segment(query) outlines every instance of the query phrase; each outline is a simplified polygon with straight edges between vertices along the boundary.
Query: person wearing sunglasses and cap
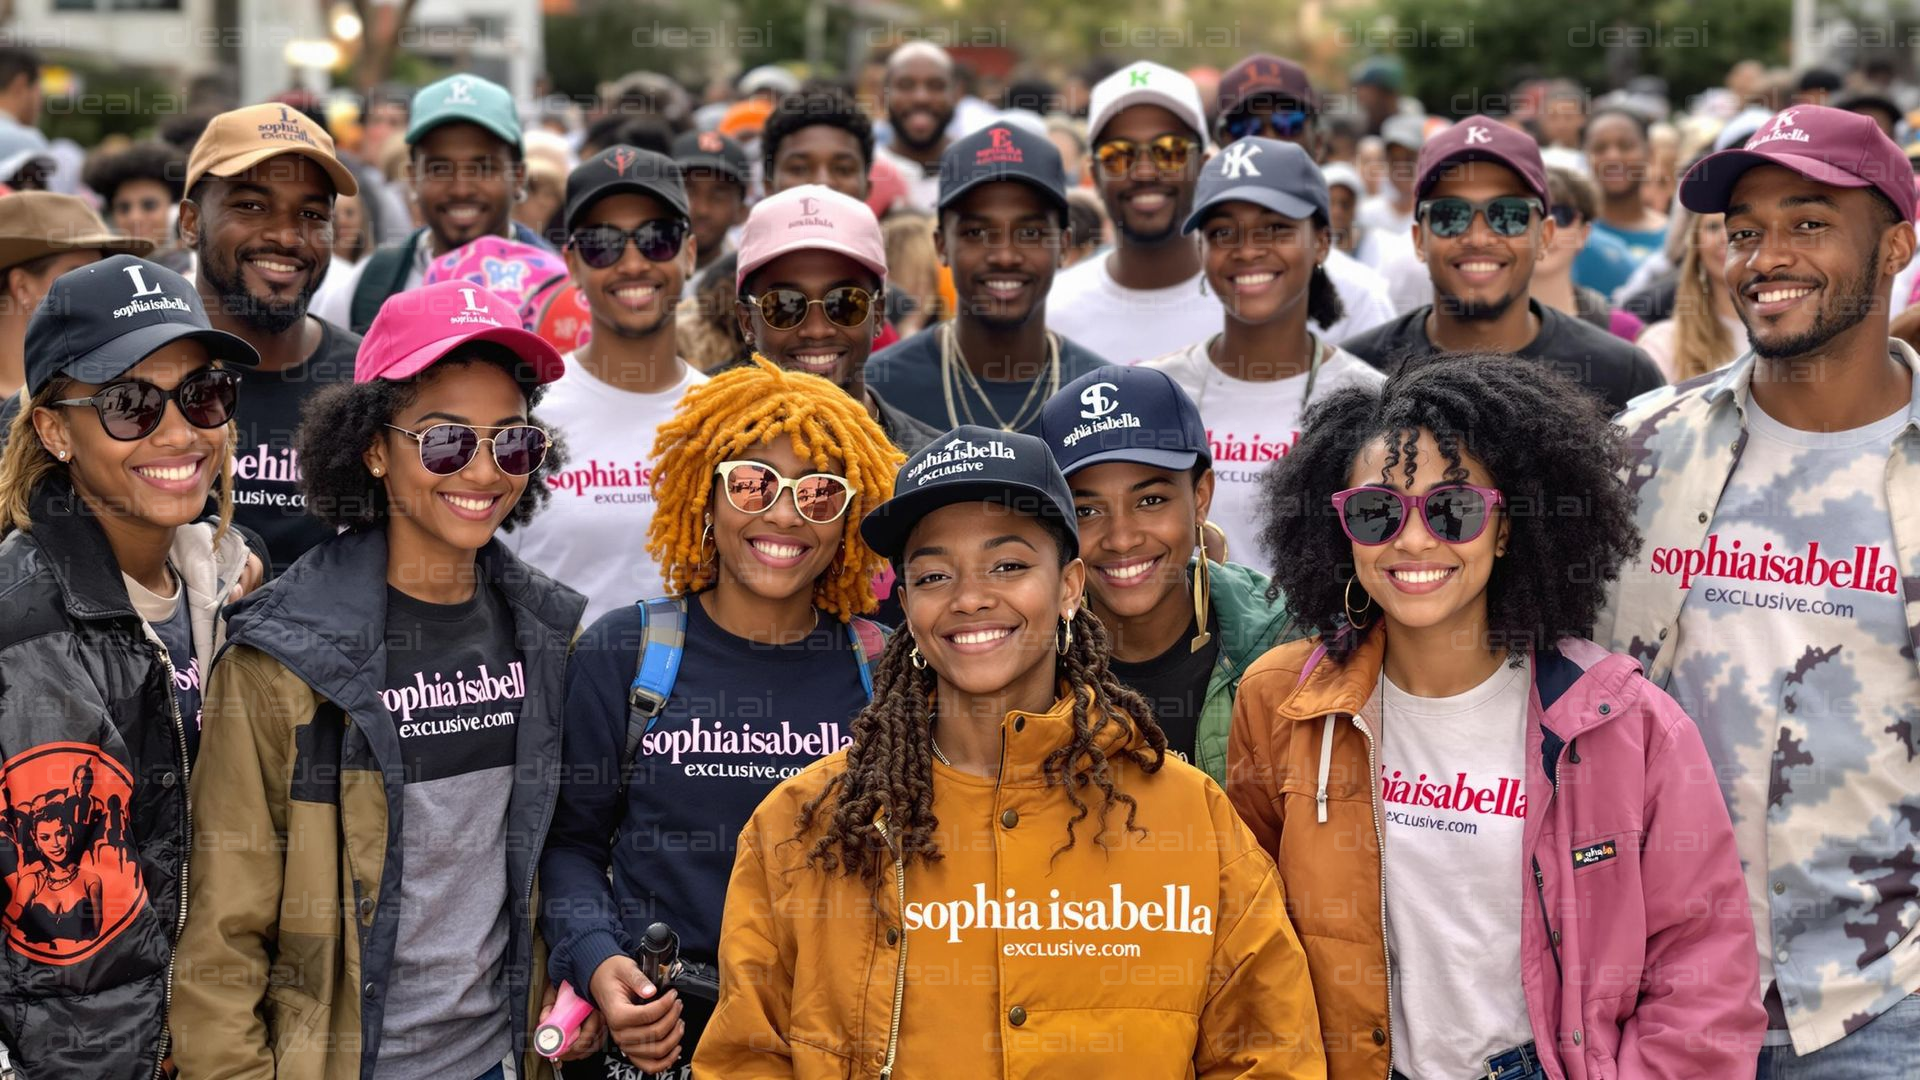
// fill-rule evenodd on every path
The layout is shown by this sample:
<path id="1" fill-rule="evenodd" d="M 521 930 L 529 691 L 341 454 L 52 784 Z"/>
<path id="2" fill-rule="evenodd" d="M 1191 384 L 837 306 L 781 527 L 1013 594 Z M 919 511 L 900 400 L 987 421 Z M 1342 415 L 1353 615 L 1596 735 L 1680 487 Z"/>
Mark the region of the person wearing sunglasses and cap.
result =
<path id="1" fill-rule="evenodd" d="M 754 205 L 743 231 L 736 269 L 736 314 L 741 333 L 752 351 L 783 369 L 827 378 L 864 407 L 896 447 L 909 454 L 929 442 L 938 431 L 888 401 L 866 380 L 867 361 L 883 330 L 886 260 L 883 234 L 877 219 L 860 200 L 822 185 L 803 184 L 766 197 Z"/>
<path id="2" fill-rule="evenodd" d="M 199 837 L 192 865 L 192 902 L 172 991 L 175 1028 L 193 1033 L 175 1050 L 183 1076 L 530 1078 L 547 1074 L 528 1046 L 545 984 L 535 966 L 534 873 L 558 789 L 565 664 L 585 599 L 510 554 L 495 536 L 530 519 L 543 501 L 556 454 L 532 410 L 564 366 L 553 346 L 523 328 L 513 304 L 467 282 L 447 281 L 390 298 L 368 332 L 352 382 L 326 388 L 311 401 L 297 441 L 310 510 L 343 530 L 230 611 L 229 636 L 207 688 L 208 731 L 195 784 Z"/>
<path id="3" fill-rule="evenodd" d="M 1251 136 L 1234 144 L 1238 164 L 1219 154 L 1203 170 L 1195 207 L 1182 228 L 1201 237 L 1206 278 L 1224 310 L 1223 329 L 1181 350 L 1145 364 L 1166 373 L 1192 397 L 1206 423 L 1217 484 L 1211 515 L 1226 539 L 1225 552 L 1253 555 L 1262 475 L 1293 444 L 1310 403 L 1348 385 L 1378 385 L 1383 375 L 1314 331 L 1316 327 L 1340 324 L 1345 314 L 1341 299 L 1325 268 L 1331 249 L 1328 190 L 1319 170 L 1299 145 Z"/>
<path id="4" fill-rule="evenodd" d="M 589 1075 L 597 1079 L 661 1076 L 684 1080 L 713 1005 L 650 986 L 633 957 L 651 922 L 664 921 L 678 934 L 683 958 L 711 966 L 717 959 L 734 840 L 773 785 L 847 744 L 853 718 L 871 698 L 872 670 L 885 645 L 870 581 L 886 564 L 863 541 L 859 522 L 890 495 L 900 455 L 866 411 L 825 379 L 781 369 L 762 358 L 692 389 L 660 433 L 653 472 L 663 480 L 648 545 L 668 583 L 662 599 L 639 598 L 596 621 L 578 641 L 568 687 L 563 790 L 542 864 L 543 923 L 553 947 L 549 970 L 592 1000 L 606 1017 L 613 1045 Z M 656 679 L 671 655 L 678 674 Z"/>
<path id="5" fill-rule="evenodd" d="M 1665 384 L 1658 368 L 1645 353 L 1626 341 L 1529 297 L 1535 265 L 1557 229 L 1549 213 L 1551 198 L 1538 145 L 1532 138 L 1494 119 L 1477 115 L 1458 122 L 1425 143 L 1418 156 L 1414 240 L 1433 284 L 1434 301 L 1341 344 L 1346 350 L 1389 373 L 1408 360 L 1451 351 L 1513 354 L 1566 374 L 1603 401 L 1609 414 L 1620 412 L 1633 397 Z"/>
<path id="6" fill-rule="evenodd" d="M 848 1075 L 965 1079 L 1019 1074 L 1303 1078 L 1325 1075 L 1304 962 L 1270 864 L 1213 781 L 1173 757 L 1147 703 L 1110 672 L 1107 633 L 1087 607 L 1073 495 L 1044 441 L 1027 435 L 966 425 L 947 433 L 902 466 L 893 498 L 864 518 L 863 537 L 901 571 L 906 617 L 876 669 L 873 701 L 852 724 L 850 745 L 775 788 L 740 835 L 721 936 L 721 1002 L 694 1062 L 699 1080 Z"/>
<path id="7" fill-rule="evenodd" d="M 675 163 L 660 153 L 617 145 L 578 166 L 568 177 L 564 220 L 567 268 L 591 315 L 592 337 L 566 357 L 566 374 L 546 390 L 541 412 L 568 439 L 570 464 L 553 475 L 552 498 L 539 518 L 505 538 L 515 554 L 587 595 L 586 622 L 639 598 L 664 592 L 658 567 L 635 551 L 658 507 L 646 458 L 656 429 L 671 416 L 683 395 L 708 377 L 678 356 L 675 311 L 696 257 L 687 194 Z"/>
<path id="8" fill-rule="evenodd" d="M 1268 472 L 1263 547 L 1276 564 L 1272 586 L 1315 636 L 1270 651 L 1242 679 L 1231 725 L 1227 793 L 1275 860 L 1310 964 L 1331 1079 L 1505 1077 L 1751 1077 L 1765 1020 L 1754 987 L 1753 939 L 1732 828 L 1698 730 L 1675 702 L 1642 675 L 1638 661 L 1585 640 L 1613 577 L 1637 544 L 1631 496 L 1612 472 L 1624 454 L 1598 403 L 1565 377 L 1512 357 L 1464 354 L 1415 362 L 1380 386 L 1347 387 L 1311 410 L 1300 442 Z"/>
<path id="9" fill-rule="evenodd" d="M 237 368 L 255 365 L 258 355 L 244 341 L 213 328 L 191 285 L 171 271 L 124 253 L 74 269 L 56 278 L 26 331 L 26 397 L 0 465 L 0 783 L 0 977 L 8 1002 L 0 1012 L 0 1053 L 30 1077 L 81 1076 L 125 1080 L 154 1076 L 168 1052 L 166 986 L 181 921 L 187 913 L 186 870 L 193 829 L 187 786 L 201 748 L 201 683 L 223 636 L 221 610 L 241 578 L 248 550 L 229 526 Z M 211 494 L 217 496 L 218 520 L 200 521 Z"/>
<path id="10" fill-rule="evenodd" d="M 1107 366 L 1075 380 L 1046 402 L 1040 432 L 1067 479 L 1074 501 L 1088 581 L 1088 602 L 1110 637 L 1113 676 L 1146 698 L 1174 756 L 1194 764 L 1224 785 L 1231 704 L 1242 673 L 1269 648 L 1293 636 L 1283 601 L 1270 595 L 1267 576 L 1245 566 L 1204 558 L 1204 529 L 1218 489 L 1207 430 L 1193 400 L 1170 374 L 1149 368 Z"/>

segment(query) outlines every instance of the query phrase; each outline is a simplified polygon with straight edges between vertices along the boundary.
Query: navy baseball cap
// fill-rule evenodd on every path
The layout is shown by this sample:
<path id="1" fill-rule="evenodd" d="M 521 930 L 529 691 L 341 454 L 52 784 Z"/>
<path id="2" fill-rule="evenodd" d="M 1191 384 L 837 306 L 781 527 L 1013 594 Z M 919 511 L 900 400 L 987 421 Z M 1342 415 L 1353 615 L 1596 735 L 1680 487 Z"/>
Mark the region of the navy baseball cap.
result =
<path id="1" fill-rule="evenodd" d="M 1207 432 L 1196 404 L 1181 386 L 1163 371 L 1151 368 L 1108 365 L 1086 374 L 1063 387 L 1043 405 L 1039 431 L 1065 476 L 1100 463 L 1123 462 L 1176 471 L 1212 465 Z"/>
<path id="2" fill-rule="evenodd" d="M 1197 183 L 1192 211 L 1183 226 L 1183 232 L 1190 233 L 1197 229 L 1216 206 L 1229 201 L 1248 201 L 1293 219 L 1304 220 L 1317 215 L 1324 219 L 1330 216 L 1328 188 L 1323 174 L 1305 150 L 1297 144 L 1263 137 L 1248 137 L 1231 143 L 1208 160 Z"/>
<path id="3" fill-rule="evenodd" d="M 1000 181 L 1023 182 L 1039 190 L 1063 216 L 1067 211 L 1066 177 L 1060 154 L 1050 139 L 1016 124 L 1001 121 L 954 142 L 941 156 L 938 207 L 943 211 L 979 185 Z"/>
<path id="4" fill-rule="evenodd" d="M 1015 512 L 1051 520 L 1059 526 L 1068 542 L 1068 557 L 1077 557 L 1079 540 L 1073 500 L 1065 478 L 1045 442 L 1034 436 L 965 424 L 938 437 L 906 461 L 898 472 L 893 497 L 874 509 L 861 522 L 861 534 L 870 548 L 897 564 L 902 562 L 910 531 L 925 516 L 948 505 L 966 502 L 987 502 L 1003 505 Z"/>
<path id="5" fill-rule="evenodd" d="M 657 152 L 616 144 L 574 168 L 567 179 L 563 228 L 570 233 L 584 212 L 601 199 L 617 193 L 638 193 L 656 197 L 682 218 L 690 217 L 689 203 L 679 167 L 671 158 Z"/>
<path id="6" fill-rule="evenodd" d="M 672 158 L 680 166 L 683 178 L 719 177 L 745 185 L 751 181 L 751 164 L 743 147 L 736 141 L 716 131 L 689 131 L 677 136 L 672 145 Z"/>
<path id="7" fill-rule="evenodd" d="M 63 375 L 83 383 L 101 384 L 118 377 L 163 347 L 181 339 L 199 340 L 213 357 L 230 365 L 254 367 L 260 360 L 254 348 L 238 336 L 212 328 L 199 296 L 186 279 L 169 268 L 123 253 L 71 270 L 57 278 L 31 317 L 25 337 L 26 386 L 32 396 Z"/>

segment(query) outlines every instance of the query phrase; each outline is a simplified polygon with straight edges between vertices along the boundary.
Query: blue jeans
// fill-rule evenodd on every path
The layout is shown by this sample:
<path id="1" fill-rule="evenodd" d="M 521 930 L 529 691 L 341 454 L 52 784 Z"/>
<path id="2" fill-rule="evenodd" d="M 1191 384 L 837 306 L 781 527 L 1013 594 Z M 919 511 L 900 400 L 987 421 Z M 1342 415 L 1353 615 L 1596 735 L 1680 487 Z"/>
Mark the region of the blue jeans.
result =
<path id="1" fill-rule="evenodd" d="M 1492 1056 L 1487 1060 L 1488 1071 L 1469 1080 L 1480 1080 L 1491 1075 L 1499 1080 L 1547 1080 L 1547 1074 L 1538 1057 L 1533 1043 L 1529 1043 Z M 1392 1074 L 1393 1080 L 1407 1080 L 1402 1074 L 1395 1070 Z"/>
<path id="2" fill-rule="evenodd" d="M 1764 1047 L 1759 1058 L 1757 1080 L 1912 1080 L 1920 1075 L 1920 995 L 1910 995 L 1843 1039 L 1802 1057 L 1788 1047 Z"/>

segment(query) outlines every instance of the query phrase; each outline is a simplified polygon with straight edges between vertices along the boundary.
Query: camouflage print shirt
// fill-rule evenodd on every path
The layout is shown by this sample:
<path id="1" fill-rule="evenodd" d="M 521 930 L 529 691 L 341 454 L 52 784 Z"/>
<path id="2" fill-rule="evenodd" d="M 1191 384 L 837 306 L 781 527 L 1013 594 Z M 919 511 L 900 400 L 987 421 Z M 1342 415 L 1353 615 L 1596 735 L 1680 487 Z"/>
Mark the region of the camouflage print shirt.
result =
<path id="1" fill-rule="evenodd" d="M 1623 571 L 1596 636 L 1646 663 L 1650 678 L 1674 694 L 1701 728 L 1735 823 L 1761 950 L 1761 983 L 1776 1036 L 1804 1054 L 1839 1040 L 1920 987 L 1920 668 L 1920 378 L 1908 408 L 1853 432 L 1818 434 L 1789 430 L 1758 411 L 1748 392 L 1755 361 L 1750 353 L 1727 369 L 1638 398 L 1620 418 L 1629 439 L 1627 482 L 1637 495 L 1643 549 Z M 1912 349 L 1896 341 L 1889 346 L 1911 369 L 1920 366 Z"/>

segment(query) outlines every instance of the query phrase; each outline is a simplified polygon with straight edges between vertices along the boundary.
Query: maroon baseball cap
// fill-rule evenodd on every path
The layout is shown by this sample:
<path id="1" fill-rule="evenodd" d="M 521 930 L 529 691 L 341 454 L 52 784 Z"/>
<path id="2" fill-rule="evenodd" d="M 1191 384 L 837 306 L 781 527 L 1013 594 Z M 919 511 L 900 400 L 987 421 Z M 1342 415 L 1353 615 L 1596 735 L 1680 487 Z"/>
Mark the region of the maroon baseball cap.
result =
<path id="1" fill-rule="evenodd" d="M 1873 188 L 1889 198 L 1905 220 L 1913 220 L 1915 212 L 1914 170 L 1909 160 L 1871 117 L 1836 108 L 1813 105 L 1789 107 L 1768 120 L 1740 148 L 1724 150 L 1700 160 L 1682 179 L 1678 192 L 1681 203 L 1695 213 L 1724 213 L 1740 176 L 1757 165 L 1778 165 L 1818 183 L 1845 188 Z"/>
<path id="2" fill-rule="evenodd" d="M 1545 206 L 1551 203 L 1543 161 L 1537 144 L 1533 138 L 1501 122 L 1483 115 L 1475 115 L 1458 122 L 1427 139 L 1420 151 L 1417 161 L 1416 198 L 1424 198 L 1428 190 L 1442 178 L 1445 167 L 1458 163 L 1486 161 L 1505 166 L 1516 174 L 1531 193 Z"/>
<path id="3" fill-rule="evenodd" d="M 356 358 L 354 381 L 363 383 L 381 379 L 399 381 L 412 378 L 462 345 L 486 341 L 507 346 L 531 367 L 537 383 L 551 383 L 562 375 L 565 363 L 556 348 L 538 335 L 523 328 L 518 309 L 508 300 L 479 285 L 463 280 L 447 280 L 394 294 L 384 302 L 361 343 Z"/>
<path id="4" fill-rule="evenodd" d="M 1310 112 L 1318 110 L 1319 100 L 1307 72 L 1295 62 L 1269 54 L 1256 54 L 1236 63 L 1221 76 L 1218 91 L 1218 115 L 1225 116 L 1232 114 L 1250 99 L 1263 94 L 1291 99 Z"/>

